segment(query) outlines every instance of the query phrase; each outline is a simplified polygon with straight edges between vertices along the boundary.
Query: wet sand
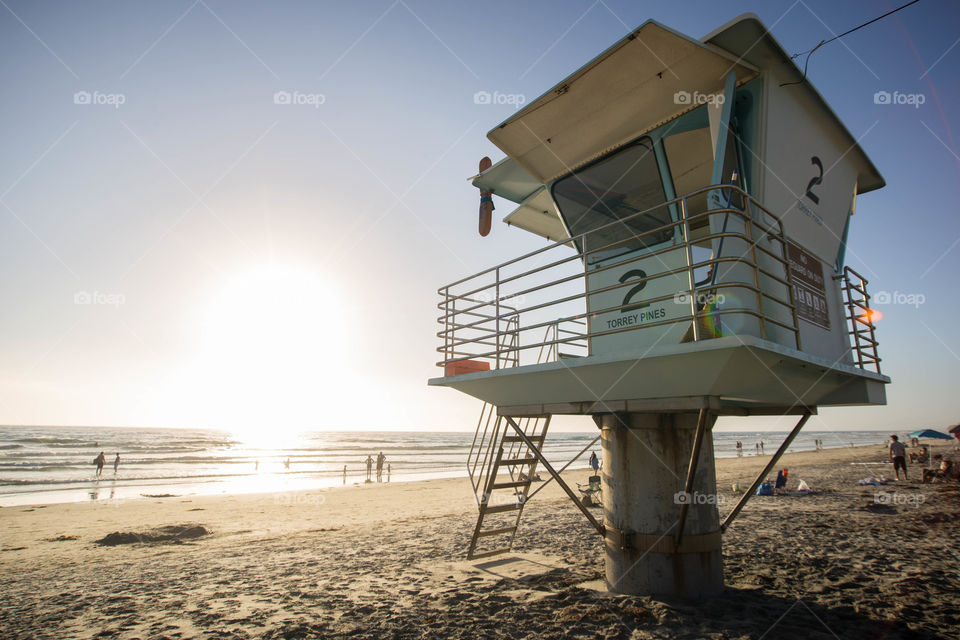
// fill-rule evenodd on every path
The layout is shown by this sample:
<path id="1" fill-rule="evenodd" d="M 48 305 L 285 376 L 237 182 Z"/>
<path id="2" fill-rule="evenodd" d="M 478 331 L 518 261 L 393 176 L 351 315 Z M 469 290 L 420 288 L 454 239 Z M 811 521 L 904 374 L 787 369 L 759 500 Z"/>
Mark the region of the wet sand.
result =
<path id="1" fill-rule="evenodd" d="M 790 489 L 803 479 L 818 493 L 810 496 L 753 497 L 724 538 L 725 594 L 705 603 L 608 594 L 602 591 L 603 552 L 600 538 L 553 482 L 527 505 L 513 554 L 469 563 L 463 558 L 476 518 L 476 504 L 466 478 L 274 494 L 164 498 L 0 509 L 0 568 L 4 584 L 0 612 L 0 638 L 228 638 L 232 639 L 371 638 L 955 638 L 960 624 L 956 603 L 960 585 L 960 486 L 919 484 L 919 469 L 911 467 L 912 480 L 879 487 L 858 487 L 857 479 L 891 472 L 883 447 L 873 446 L 786 455 L 778 466 L 790 468 Z M 747 486 L 767 458 L 752 457 L 717 460 L 722 517 L 734 504 L 733 482 Z M 104 545 L 95 542 L 115 533 L 140 535 L 141 543 Z M 586 481 L 586 469 L 566 472 L 569 483 Z M 939 445 L 932 452 L 952 450 L 952 445 Z"/>

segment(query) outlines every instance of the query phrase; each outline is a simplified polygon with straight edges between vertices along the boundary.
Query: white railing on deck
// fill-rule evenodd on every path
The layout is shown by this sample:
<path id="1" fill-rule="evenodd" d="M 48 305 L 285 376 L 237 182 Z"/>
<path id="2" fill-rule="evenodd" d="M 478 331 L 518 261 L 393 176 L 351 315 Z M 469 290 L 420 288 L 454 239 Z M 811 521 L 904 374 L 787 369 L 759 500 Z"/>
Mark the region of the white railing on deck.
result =
<path id="1" fill-rule="evenodd" d="M 849 267 L 845 267 L 842 278 L 844 301 L 846 308 L 846 318 L 851 349 L 853 358 L 858 367 L 863 369 L 872 368 L 876 373 L 881 374 L 878 346 L 873 319 L 873 312 L 870 307 L 870 296 L 867 291 L 868 280 Z"/>
<path id="2" fill-rule="evenodd" d="M 768 338 L 768 332 L 777 327 L 789 337 L 790 346 L 801 348 L 797 314 L 782 222 L 737 186 L 724 185 L 706 187 L 593 230 L 547 246 L 439 288 L 441 359 L 438 367 L 464 360 L 487 361 L 493 369 L 520 365 L 522 351 L 551 349 L 555 357 L 588 355 L 588 339 L 669 324 L 687 323 L 694 342 L 715 336 L 703 335 L 704 325 L 726 314 L 743 314 L 757 319 L 761 338 Z M 587 333 L 587 296 L 680 274 L 685 274 L 690 285 L 686 293 L 689 300 L 689 311 L 682 317 Z M 586 292 L 585 277 L 677 250 L 686 251 L 685 266 L 647 274 L 645 278 Z M 637 217 L 664 209 L 678 212 L 668 224 L 581 252 L 570 250 L 575 246 L 583 247 L 590 236 Z M 677 243 L 605 266 L 584 270 L 583 260 L 602 251 L 607 252 L 627 242 L 659 237 L 673 228 Z M 727 309 L 703 308 L 697 302 L 726 288 L 748 291 L 754 299 L 751 305 Z M 695 273 L 722 267 L 745 265 L 750 275 L 747 279 L 698 285 Z M 725 238 L 746 249 L 695 261 L 694 247 Z M 720 201 L 738 199 L 739 206 L 722 206 L 691 213 L 690 199 L 709 195 Z M 719 215 L 738 221 L 731 229 L 711 230 L 709 217 Z M 624 305 L 590 310 L 593 315 L 626 309 Z M 651 304 L 677 298 L 673 294 L 644 300 Z M 692 238 L 691 229 L 706 225 L 708 233 Z M 548 335 L 537 340 L 545 328 Z"/>

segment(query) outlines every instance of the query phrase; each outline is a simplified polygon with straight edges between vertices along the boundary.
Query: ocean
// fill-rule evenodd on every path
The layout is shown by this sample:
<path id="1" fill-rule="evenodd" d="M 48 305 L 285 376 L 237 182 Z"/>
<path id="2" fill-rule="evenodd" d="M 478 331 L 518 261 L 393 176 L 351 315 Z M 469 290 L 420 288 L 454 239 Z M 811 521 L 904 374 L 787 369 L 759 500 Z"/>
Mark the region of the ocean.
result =
<path id="1" fill-rule="evenodd" d="M 248 441 L 226 431 L 200 429 L 73 427 L 28 427 L 0 426 L 0 506 L 88 501 L 126 500 L 161 494 L 184 495 L 228 494 L 302 490 L 365 482 L 365 457 L 383 452 L 389 465 L 389 481 L 397 482 L 449 477 L 466 477 L 466 460 L 473 438 L 473 432 L 381 431 L 310 431 L 280 439 Z M 814 439 L 822 439 L 825 448 L 885 443 L 889 431 L 803 431 L 788 451 L 814 450 Z M 787 432 L 714 432 L 714 448 L 716 457 L 735 457 L 735 441 L 743 441 L 745 455 L 755 455 L 755 442 L 764 441 L 766 455 L 772 454 Z M 559 469 L 599 434 L 595 431 L 587 433 L 549 433 L 543 453 Z M 100 478 L 96 478 L 93 460 L 103 450 L 107 462 Z M 587 453 L 571 468 L 586 467 Z M 113 463 L 117 453 L 121 454 L 118 470 L 114 474 Z M 599 442 L 592 448 L 600 454 Z"/>

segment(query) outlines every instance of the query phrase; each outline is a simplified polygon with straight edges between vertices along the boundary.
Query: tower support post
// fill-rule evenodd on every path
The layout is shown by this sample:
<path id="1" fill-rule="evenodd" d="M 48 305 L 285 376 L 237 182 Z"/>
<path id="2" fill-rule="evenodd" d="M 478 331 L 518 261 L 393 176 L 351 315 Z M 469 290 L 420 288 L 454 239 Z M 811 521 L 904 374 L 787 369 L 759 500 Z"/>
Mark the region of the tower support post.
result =
<path id="1" fill-rule="evenodd" d="M 720 527 L 713 446 L 710 431 L 716 419 L 712 412 L 692 412 L 603 414 L 600 419 L 604 466 L 602 475 L 606 558 L 606 580 L 608 589 L 618 593 L 699 598 L 717 595 L 723 588 Z"/>

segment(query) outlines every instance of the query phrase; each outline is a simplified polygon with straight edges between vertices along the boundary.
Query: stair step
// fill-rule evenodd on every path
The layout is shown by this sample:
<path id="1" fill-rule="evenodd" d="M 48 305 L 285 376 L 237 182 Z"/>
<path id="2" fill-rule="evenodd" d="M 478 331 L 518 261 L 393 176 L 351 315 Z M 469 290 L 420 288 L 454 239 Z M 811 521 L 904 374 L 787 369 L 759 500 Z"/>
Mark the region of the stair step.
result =
<path id="1" fill-rule="evenodd" d="M 516 465 L 529 464 L 533 463 L 537 461 L 537 457 L 526 457 L 524 458 L 504 459 L 499 463 L 502 465 Z"/>
<path id="2" fill-rule="evenodd" d="M 514 488 L 525 487 L 530 485 L 530 480 L 525 480 L 523 481 L 512 481 L 510 482 L 496 483 L 490 486 L 491 489 L 497 489 Z"/>
<path id="3" fill-rule="evenodd" d="M 487 537 L 491 536 L 498 535 L 515 532 L 517 528 L 516 526 L 510 526 L 512 527 L 507 527 L 482 531 L 477 534 L 477 538 L 483 537 Z"/>
<path id="4" fill-rule="evenodd" d="M 509 552 L 512 549 L 506 548 L 478 553 L 469 554 L 468 559 L 479 559 Z"/>
<path id="5" fill-rule="evenodd" d="M 498 513 L 518 510 L 522 505 L 519 503 L 511 503 L 511 504 L 487 506 L 484 511 L 485 514 Z"/>
<path id="6" fill-rule="evenodd" d="M 503 443 L 522 443 L 525 441 L 518 436 L 505 436 L 502 440 Z M 528 439 L 535 442 L 543 442 L 544 436 L 542 435 L 532 435 L 527 437 Z"/>

